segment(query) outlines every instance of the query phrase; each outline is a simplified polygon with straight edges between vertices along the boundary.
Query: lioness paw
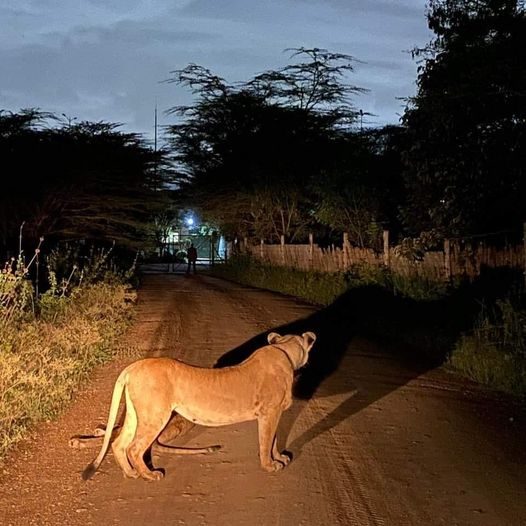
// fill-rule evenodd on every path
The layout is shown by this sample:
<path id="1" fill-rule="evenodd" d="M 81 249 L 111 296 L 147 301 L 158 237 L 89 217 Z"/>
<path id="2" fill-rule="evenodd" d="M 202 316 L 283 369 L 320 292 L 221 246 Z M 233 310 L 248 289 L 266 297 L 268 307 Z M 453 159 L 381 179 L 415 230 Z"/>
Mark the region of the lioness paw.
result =
<path id="1" fill-rule="evenodd" d="M 273 460 L 280 462 L 284 465 L 284 467 L 288 465 L 292 459 L 290 455 L 286 453 L 284 453 L 277 455 L 277 457 Z"/>
<path id="2" fill-rule="evenodd" d="M 159 470 L 153 470 L 155 471 L 151 471 L 148 475 L 144 474 L 142 475 L 145 480 L 152 481 L 159 481 L 163 479 L 164 477 L 164 472 Z"/>
<path id="3" fill-rule="evenodd" d="M 271 462 L 263 466 L 263 469 L 268 472 L 276 472 L 282 470 L 285 466 L 285 464 L 280 461 L 276 460 L 274 460 Z"/>

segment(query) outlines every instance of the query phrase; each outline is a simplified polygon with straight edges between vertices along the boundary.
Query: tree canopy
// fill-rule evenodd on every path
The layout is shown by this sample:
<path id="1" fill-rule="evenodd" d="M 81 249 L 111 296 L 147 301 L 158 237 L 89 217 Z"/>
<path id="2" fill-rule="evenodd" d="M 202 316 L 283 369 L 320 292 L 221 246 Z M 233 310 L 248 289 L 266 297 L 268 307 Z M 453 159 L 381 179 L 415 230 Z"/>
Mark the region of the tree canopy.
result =
<path id="1" fill-rule="evenodd" d="M 420 61 L 417 95 L 409 101 L 403 120 L 408 132 L 408 146 L 405 152 L 405 183 L 408 194 L 407 205 L 401 210 L 406 229 L 416 232 L 433 229 L 448 235 L 463 235 L 517 227 L 524 219 L 524 204 L 526 196 L 526 67 L 526 14 L 524 3 L 512 0 L 433 0 L 429 2 L 428 23 L 436 36 L 425 48 L 415 50 L 414 54 Z"/>
<path id="2" fill-rule="evenodd" d="M 82 239 L 115 240 L 121 244 L 137 246 L 142 243 L 145 228 L 168 177 L 163 152 L 153 152 L 137 134 L 119 132 L 119 124 L 82 122 L 73 125 L 61 123 L 52 115 L 35 110 L 24 110 L 18 113 L 0 113 L 0 156 L 3 166 L 2 191 L 0 195 L 0 243 L 5 249 L 18 247 L 17 239 L 20 227 L 24 221 L 24 235 L 29 241 L 44 236 L 56 239 Z"/>
<path id="3" fill-rule="evenodd" d="M 349 96 L 364 90 L 342 81 L 346 72 L 352 71 L 352 57 L 319 49 L 299 48 L 291 56 L 298 61 L 279 70 L 266 71 L 245 83 L 232 85 L 204 68 L 193 64 L 184 69 L 173 72 L 170 81 L 190 87 L 197 99 L 193 106 L 172 108 L 172 112 L 184 118 L 182 122 L 170 127 L 169 132 L 181 173 L 180 188 L 188 200 L 200 208 L 202 215 L 219 226 L 226 234 L 254 236 L 277 240 L 282 234 L 290 241 L 301 239 L 315 220 L 315 188 L 340 147 L 340 143 L 357 115 Z"/>
<path id="4" fill-rule="evenodd" d="M 428 23 L 435 36 L 427 46 L 413 51 L 419 63 L 416 96 L 408 100 L 401 125 L 363 130 L 358 124 L 354 98 L 365 90 L 348 82 L 356 61 L 353 57 L 317 48 L 289 49 L 291 63 L 279 69 L 266 71 L 247 81 L 231 83 L 196 63 L 172 72 L 168 81 L 190 89 L 195 98 L 191 105 L 173 107 L 168 112 L 178 118 L 167 130 L 168 148 L 155 153 L 137 134 L 121 132 L 118 124 L 63 121 L 37 110 L 0 114 L 0 158 L 4 166 L 0 204 L 0 245 L 14 247 L 21 223 L 27 237 L 110 239 L 137 246 L 150 235 L 161 238 L 183 209 L 191 208 L 229 237 L 245 236 L 277 241 L 283 235 L 289 242 L 302 241 L 312 229 L 329 241 L 347 231 L 353 244 L 376 247 L 382 228 L 418 235 L 429 230 L 449 237 L 517 228 L 525 220 L 526 180 L 526 7 L 518 0 L 431 0 L 428 4 Z"/>

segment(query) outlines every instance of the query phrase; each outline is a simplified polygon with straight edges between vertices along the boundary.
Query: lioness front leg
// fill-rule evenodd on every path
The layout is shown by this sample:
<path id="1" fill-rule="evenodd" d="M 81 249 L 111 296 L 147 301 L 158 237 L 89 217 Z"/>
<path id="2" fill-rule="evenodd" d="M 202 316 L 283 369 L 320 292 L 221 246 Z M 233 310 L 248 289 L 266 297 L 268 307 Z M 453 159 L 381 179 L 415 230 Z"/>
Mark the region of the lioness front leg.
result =
<path id="1" fill-rule="evenodd" d="M 277 439 L 276 434 L 274 437 L 272 451 L 272 456 L 273 460 L 276 460 L 282 463 L 286 466 L 290 463 L 291 459 L 290 455 L 286 453 L 280 453 L 277 447 Z"/>
<path id="2" fill-rule="evenodd" d="M 261 466 L 265 470 L 271 472 L 278 471 L 284 468 L 290 459 L 287 458 L 287 462 L 282 461 L 278 456 L 274 459 L 274 449 L 277 453 L 277 448 L 275 444 L 275 437 L 277 428 L 281 414 L 281 411 L 275 411 L 275 412 L 258 417 L 259 450 Z"/>

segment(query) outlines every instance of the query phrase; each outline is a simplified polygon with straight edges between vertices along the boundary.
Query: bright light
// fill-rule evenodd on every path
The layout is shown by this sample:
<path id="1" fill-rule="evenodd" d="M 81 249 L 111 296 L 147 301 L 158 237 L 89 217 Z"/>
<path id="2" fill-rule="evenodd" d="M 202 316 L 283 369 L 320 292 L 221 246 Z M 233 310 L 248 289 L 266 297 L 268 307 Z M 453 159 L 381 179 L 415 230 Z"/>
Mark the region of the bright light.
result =
<path id="1" fill-rule="evenodd" d="M 188 217 L 186 220 L 186 222 L 188 226 L 192 226 L 194 223 L 194 219 L 192 217 Z"/>

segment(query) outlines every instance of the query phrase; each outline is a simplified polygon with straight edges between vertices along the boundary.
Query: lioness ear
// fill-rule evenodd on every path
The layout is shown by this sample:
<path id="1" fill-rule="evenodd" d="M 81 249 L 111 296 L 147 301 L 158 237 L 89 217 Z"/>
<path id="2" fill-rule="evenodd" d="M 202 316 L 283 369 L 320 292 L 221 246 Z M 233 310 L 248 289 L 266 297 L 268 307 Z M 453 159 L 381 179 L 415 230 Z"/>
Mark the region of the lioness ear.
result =
<path id="1" fill-rule="evenodd" d="M 312 347 L 316 340 L 316 336 L 315 333 L 311 332 L 305 332 L 307 333 L 303 333 L 304 347 L 308 352 Z"/>
<path id="2" fill-rule="evenodd" d="M 277 340 L 282 338 L 283 337 L 279 334 L 274 332 L 268 333 L 267 340 L 269 344 L 274 344 Z"/>

